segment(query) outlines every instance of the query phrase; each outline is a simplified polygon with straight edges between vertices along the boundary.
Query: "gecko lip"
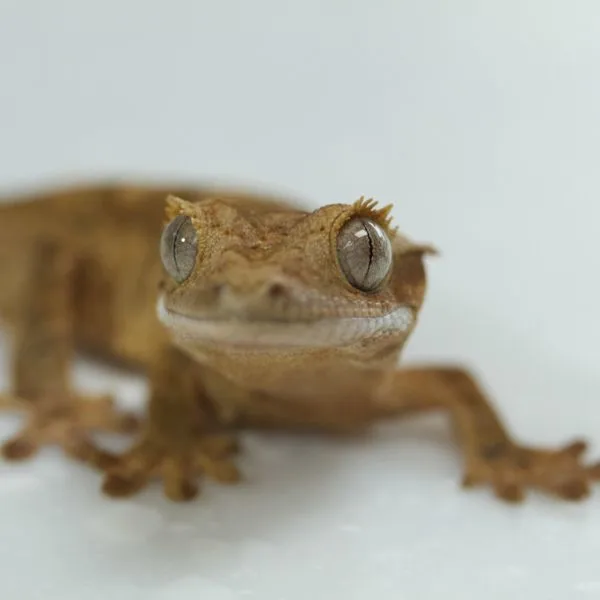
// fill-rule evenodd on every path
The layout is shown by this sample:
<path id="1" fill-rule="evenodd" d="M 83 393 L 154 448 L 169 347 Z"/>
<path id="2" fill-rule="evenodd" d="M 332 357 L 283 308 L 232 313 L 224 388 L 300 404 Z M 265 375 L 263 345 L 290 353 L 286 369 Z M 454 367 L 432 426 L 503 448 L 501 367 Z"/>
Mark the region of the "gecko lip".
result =
<path id="1" fill-rule="evenodd" d="M 407 333 L 414 323 L 414 310 L 407 306 L 402 306 L 381 316 L 357 317 L 332 317 L 303 322 L 257 321 L 246 320 L 239 318 L 219 319 L 194 317 L 182 314 L 167 308 L 164 297 L 160 296 L 156 310 L 159 320 L 181 340 L 200 341 L 210 344 L 227 346 L 308 348 L 342 346 L 353 344 L 363 339 L 388 335 Z"/>

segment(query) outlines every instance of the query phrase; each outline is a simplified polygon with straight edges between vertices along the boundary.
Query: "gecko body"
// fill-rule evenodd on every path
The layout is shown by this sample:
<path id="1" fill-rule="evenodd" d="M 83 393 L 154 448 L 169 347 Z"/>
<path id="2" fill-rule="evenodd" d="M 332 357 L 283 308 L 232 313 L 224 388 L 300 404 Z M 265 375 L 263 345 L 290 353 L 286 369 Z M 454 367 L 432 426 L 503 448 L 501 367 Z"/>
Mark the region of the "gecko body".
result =
<path id="1" fill-rule="evenodd" d="M 390 208 L 363 199 L 347 204 L 330 204 L 310 212 L 284 199 L 226 189 L 96 185 L 40 193 L 0 208 L 0 318 L 13 335 L 12 389 L 0 399 L 4 408 L 26 410 L 24 428 L 2 447 L 6 460 L 30 458 L 45 443 L 59 444 L 67 454 L 102 470 L 104 493 L 124 497 L 139 491 L 152 479 L 161 478 L 168 498 L 184 501 L 196 496 L 200 476 L 232 483 L 240 478 L 235 463 L 238 432 L 248 428 L 304 429 L 349 433 L 361 431 L 381 420 L 429 410 L 444 410 L 452 421 L 463 449 L 465 485 L 489 484 L 499 498 L 516 503 L 532 487 L 569 500 L 585 498 L 600 475 L 600 466 L 581 462 L 585 444 L 579 440 L 559 449 L 532 448 L 515 442 L 471 375 L 459 367 L 397 367 L 402 350 L 417 324 L 426 289 L 425 257 L 434 249 L 411 241 L 391 225 Z M 118 411 L 109 397 L 83 398 L 73 391 L 69 370 L 75 354 L 79 349 L 146 370 L 151 385 L 147 413 L 131 449 L 118 456 L 96 446 L 89 435 L 96 430 L 133 431 L 138 426 L 131 416 Z"/>

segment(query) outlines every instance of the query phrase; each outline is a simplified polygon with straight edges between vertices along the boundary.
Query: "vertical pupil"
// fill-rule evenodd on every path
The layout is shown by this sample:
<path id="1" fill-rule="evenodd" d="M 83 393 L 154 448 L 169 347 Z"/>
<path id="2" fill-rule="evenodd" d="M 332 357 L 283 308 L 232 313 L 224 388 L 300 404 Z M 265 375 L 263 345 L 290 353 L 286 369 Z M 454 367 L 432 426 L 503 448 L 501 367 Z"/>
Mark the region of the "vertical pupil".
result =
<path id="1" fill-rule="evenodd" d="M 373 240 L 369 231 L 370 224 L 363 222 L 362 224 L 367 237 L 368 242 L 369 258 L 367 270 L 365 276 L 365 280 L 367 279 L 370 270 L 373 264 Z"/>
<path id="2" fill-rule="evenodd" d="M 385 232 L 378 224 L 367 218 L 355 217 L 343 226 L 338 235 L 337 248 L 340 265 L 348 281 L 355 287 L 364 291 L 376 290 L 386 277 L 391 267 L 392 259 L 391 243 Z"/>

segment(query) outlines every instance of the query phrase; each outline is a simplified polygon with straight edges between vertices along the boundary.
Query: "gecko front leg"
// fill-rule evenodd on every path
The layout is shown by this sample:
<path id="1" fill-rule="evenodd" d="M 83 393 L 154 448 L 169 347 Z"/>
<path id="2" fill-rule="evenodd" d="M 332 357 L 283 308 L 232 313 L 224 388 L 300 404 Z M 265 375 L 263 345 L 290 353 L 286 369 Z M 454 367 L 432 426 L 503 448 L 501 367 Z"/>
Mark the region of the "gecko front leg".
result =
<path id="1" fill-rule="evenodd" d="M 205 476 L 223 483 L 235 483 L 241 478 L 231 456 L 238 450 L 235 437 L 223 431 L 216 414 L 212 410 L 198 376 L 198 365 L 175 347 L 167 346 L 156 361 L 150 372 L 151 393 L 148 411 L 148 418 L 138 442 L 127 452 L 116 458 L 116 463 L 108 469 L 103 484 L 103 490 L 107 495 L 115 497 L 126 497 L 137 493 L 153 479 L 162 478 L 166 496 L 175 501 L 184 501 L 193 499 L 198 493 L 198 477 Z"/>
<path id="2" fill-rule="evenodd" d="M 33 253 L 16 329 L 13 356 L 13 391 L 0 397 L 0 408 L 24 411 L 26 422 L 20 433 L 2 445 L 2 455 L 9 460 L 21 460 L 33 456 L 43 444 L 59 444 L 69 455 L 103 468 L 111 458 L 95 447 L 89 438 L 89 433 L 96 430 L 127 432 L 136 427 L 133 415 L 117 413 L 109 396 L 85 397 L 75 394 L 70 386 L 69 371 L 73 359 L 74 349 L 73 273 L 77 259 L 54 242 L 37 245 Z"/>
<path id="3" fill-rule="evenodd" d="M 589 494 L 591 484 L 600 478 L 600 464 L 586 465 L 580 460 L 587 445 L 580 439 L 557 449 L 537 448 L 519 444 L 509 434 L 491 405 L 470 375 L 459 368 L 414 368 L 396 371 L 376 397 L 376 410 L 381 415 L 403 414 L 407 411 L 439 409 L 448 411 L 463 450 L 465 465 L 463 484 L 467 487 L 485 484 L 490 485 L 498 497 L 509 502 L 518 502 L 523 500 L 526 488 L 534 488 L 567 500 L 581 500 Z"/>

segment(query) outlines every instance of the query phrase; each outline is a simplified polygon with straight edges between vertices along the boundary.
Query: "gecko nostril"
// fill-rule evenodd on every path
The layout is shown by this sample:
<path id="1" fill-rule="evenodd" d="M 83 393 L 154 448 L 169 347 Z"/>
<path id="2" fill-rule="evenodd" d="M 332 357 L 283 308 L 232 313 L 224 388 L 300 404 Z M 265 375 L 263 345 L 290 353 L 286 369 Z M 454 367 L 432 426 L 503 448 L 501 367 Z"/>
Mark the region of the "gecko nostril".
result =
<path id="1" fill-rule="evenodd" d="M 226 286 L 227 285 L 223 283 L 213 284 L 212 290 L 215 296 L 218 297 L 222 296 L 225 290 Z"/>
<path id="2" fill-rule="evenodd" d="M 288 289 L 283 284 L 279 283 L 273 283 L 268 286 L 266 290 L 266 294 L 270 299 L 275 300 L 289 297 Z"/>

